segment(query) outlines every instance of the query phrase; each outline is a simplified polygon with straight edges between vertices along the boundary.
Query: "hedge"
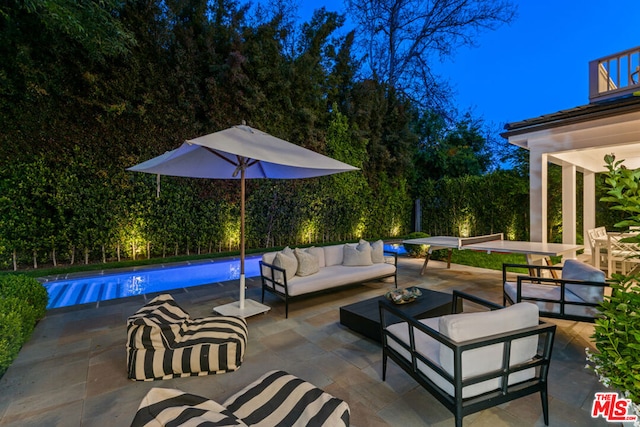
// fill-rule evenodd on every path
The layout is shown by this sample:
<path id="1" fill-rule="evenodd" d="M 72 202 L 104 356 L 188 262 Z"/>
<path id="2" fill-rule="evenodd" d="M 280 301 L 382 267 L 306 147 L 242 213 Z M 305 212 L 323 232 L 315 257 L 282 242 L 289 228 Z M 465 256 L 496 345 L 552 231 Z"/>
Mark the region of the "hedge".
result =
<path id="1" fill-rule="evenodd" d="M 18 354 L 19 350 L 31 335 L 37 322 L 45 316 L 48 297 L 46 289 L 36 279 L 21 275 L 0 276 L 0 377 L 5 372 Z"/>

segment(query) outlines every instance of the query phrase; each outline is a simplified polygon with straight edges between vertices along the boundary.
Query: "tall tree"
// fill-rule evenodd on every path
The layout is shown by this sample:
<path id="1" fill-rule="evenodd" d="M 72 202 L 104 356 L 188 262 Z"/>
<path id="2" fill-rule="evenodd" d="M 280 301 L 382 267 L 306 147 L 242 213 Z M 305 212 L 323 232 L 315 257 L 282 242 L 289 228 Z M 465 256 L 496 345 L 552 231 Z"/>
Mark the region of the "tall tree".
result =
<path id="1" fill-rule="evenodd" d="M 415 132 L 420 136 L 415 166 L 417 179 L 439 179 L 445 177 L 453 178 L 468 175 L 481 175 L 491 170 L 494 165 L 491 147 L 487 138 L 483 133 L 483 121 L 472 118 L 468 112 L 460 119 L 449 125 L 447 120 L 439 113 L 429 110 L 418 120 Z"/>
<path id="2" fill-rule="evenodd" d="M 374 79 L 387 84 L 410 95 L 416 101 L 425 106 L 438 106 L 446 104 L 447 87 L 434 72 L 431 66 L 435 56 L 444 57 L 449 56 L 460 46 L 474 44 L 477 35 L 484 30 L 492 30 L 504 23 L 508 23 L 514 18 L 515 8 L 509 0 L 442 0 L 432 1 L 410 0 L 347 0 L 348 10 L 352 18 L 357 24 L 362 45 L 368 57 L 368 65 Z"/>

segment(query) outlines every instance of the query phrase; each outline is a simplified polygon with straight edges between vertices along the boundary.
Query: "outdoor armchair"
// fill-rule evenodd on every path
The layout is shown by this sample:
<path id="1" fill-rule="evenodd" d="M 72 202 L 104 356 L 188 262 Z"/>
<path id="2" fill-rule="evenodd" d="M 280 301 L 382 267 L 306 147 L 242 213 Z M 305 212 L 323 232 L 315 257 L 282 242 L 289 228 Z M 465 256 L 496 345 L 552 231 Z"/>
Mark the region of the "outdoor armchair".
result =
<path id="1" fill-rule="evenodd" d="M 386 379 L 388 357 L 392 360 L 435 397 L 454 414 L 456 427 L 461 427 L 464 416 L 534 393 L 541 394 L 544 421 L 548 426 L 547 378 L 556 326 L 539 322 L 537 306 L 529 303 L 520 303 L 507 308 L 454 290 L 452 306 L 454 311 L 460 306 L 459 299 L 463 299 L 483 308 L 480 312 L 454 314 L 420 320 L 407 316 L 385 300 L 380 302 L 381 331 L 383 343 L 382 379 Z"/>
<path id="2" fill-rule="evenodd" d="M 567 259 L 562 266 L 549 266 L 518 264 L 503 264 L 503 304 L 512 304 L 526 301 L 537 305 L 540 311 L 540 316 L 545 317 L 591 322 L 599 315 L 598 306 L 603 300 L 606 291 L 609 287 L 605 280 L 604 272 L 577 260 Z M 509 270 L 515 268 L 526 268 L 531 273 L 516 276 L 515 281 L 508 278 Z M 540 277 L 551 271 L 560 272 L 560 277 Z"/>

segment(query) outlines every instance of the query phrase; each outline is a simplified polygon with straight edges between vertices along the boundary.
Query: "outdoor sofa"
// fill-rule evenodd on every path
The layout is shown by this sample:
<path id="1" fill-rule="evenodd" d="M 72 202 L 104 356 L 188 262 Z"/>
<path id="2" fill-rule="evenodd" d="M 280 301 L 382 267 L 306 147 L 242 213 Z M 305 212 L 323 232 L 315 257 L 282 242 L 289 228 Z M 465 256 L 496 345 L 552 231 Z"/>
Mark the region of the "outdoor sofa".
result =
<path id="1" fill-rule="evenodd" d="M 548 406 L 547 379 L 556 326 L 539 322 L 537 305 L 522 302 L 507 308 L 454 290 L 452 297 L 452 309 L 454 313 L 460 305 L 459 298 L 474 303 L 475 310 L 482 306 L 485 310 L 471 313 L 460 313 L 418 320 L 408 316 L 386 301 L 379 302 L 383 351 L 382 380 L 386 380 L 387 358 L 391 359 L 454 414 L 456 427 L 461 427 L 464 416 L 534 393 L 541 394 L 544 422 L 548 426 Z"/>
<path id="2" fill-rule="evenodd" d="M 310 426 L 337 427 L 348 426 L 350 421 L 350 410 L 348 404 L 301 379 L 282 371 L 271 371 L 229 398 L 222 405 L 212 400 L 175 389 L 152 388 L 143 399 L 132 423 L 131 427 L 147 427 L 188 425 L 273 427 L 278 426 L 303 427 Z"/>
<path id="3" fill-rule="evenodd" d="M 600 314 L 597 308 L 603 300 L 606 291 L 609 287 L 605 280 L 604 272 L 583 262 L 573 259 L 566 259 L 563 266 L 551 266 L 512 264 L 503 264 L 503 304 L 512 304 L 526 301 L 537 305 L 541 316 L 546 317 L 580 321 L 593 322 Z M 531 273 L 516 276 L 516 281 L 508 280 L 507 273 L 511 268 L 525 268 Z M 561 273 L 560 277 L 540 277 L 551 276 L 551 272 Z"/>
<path id="4" fill-rule="evenodd" d="M 361 239 L 359 243 L 333 245 L 321 247 L 299 248 L 292 249 L 288 247 L 278 252 L 270 252 L 263 254 L 260 266 L 262 285 L 262 302 L 264 302 L 265 290 L 285 300 L 286 316 L 288 317 L 289 302 L 295 298 L 325 291 L 338 287 L 392 276 L 397 289 L 397 256 L 395 252 L 385 251 L 382 240 L 370 243 Z"/>
<path id="5" fill-rule="evenodd" d="M 247 324 L 244 319 L 230 316 L 214 316 L 202 318 L 191 318 L 187 312 L 183 310 L 169 294 L 162 294 L 153 299 L 127 319 L 127 367 L 129 379 L 146 381 L 222 373 L 237 370 L 242 363 L 247 342 L 248 334 Z"/>

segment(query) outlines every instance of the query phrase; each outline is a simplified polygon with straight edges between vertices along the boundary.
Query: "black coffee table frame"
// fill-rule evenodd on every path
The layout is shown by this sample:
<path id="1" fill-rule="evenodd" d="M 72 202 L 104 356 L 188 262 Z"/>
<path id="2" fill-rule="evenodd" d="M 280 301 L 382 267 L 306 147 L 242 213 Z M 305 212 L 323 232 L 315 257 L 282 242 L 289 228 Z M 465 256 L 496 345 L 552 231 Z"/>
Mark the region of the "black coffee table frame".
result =
<path id="1" fill-rule="evenodd" d="M 345 306 L 340 307 L 340 323 L 350 329 L 378 342 L 381 342 L 380 319 L 379 303 L 382 301 L 393 306 L 407 315 L 419 319 L 431 317 L 435 317 L 452 313 L 452 295 L 422 288 L 419 288 L 423 294 L 414 301 L 406 304 L 393 304 L 384 296 L 375 297 Z"/>

